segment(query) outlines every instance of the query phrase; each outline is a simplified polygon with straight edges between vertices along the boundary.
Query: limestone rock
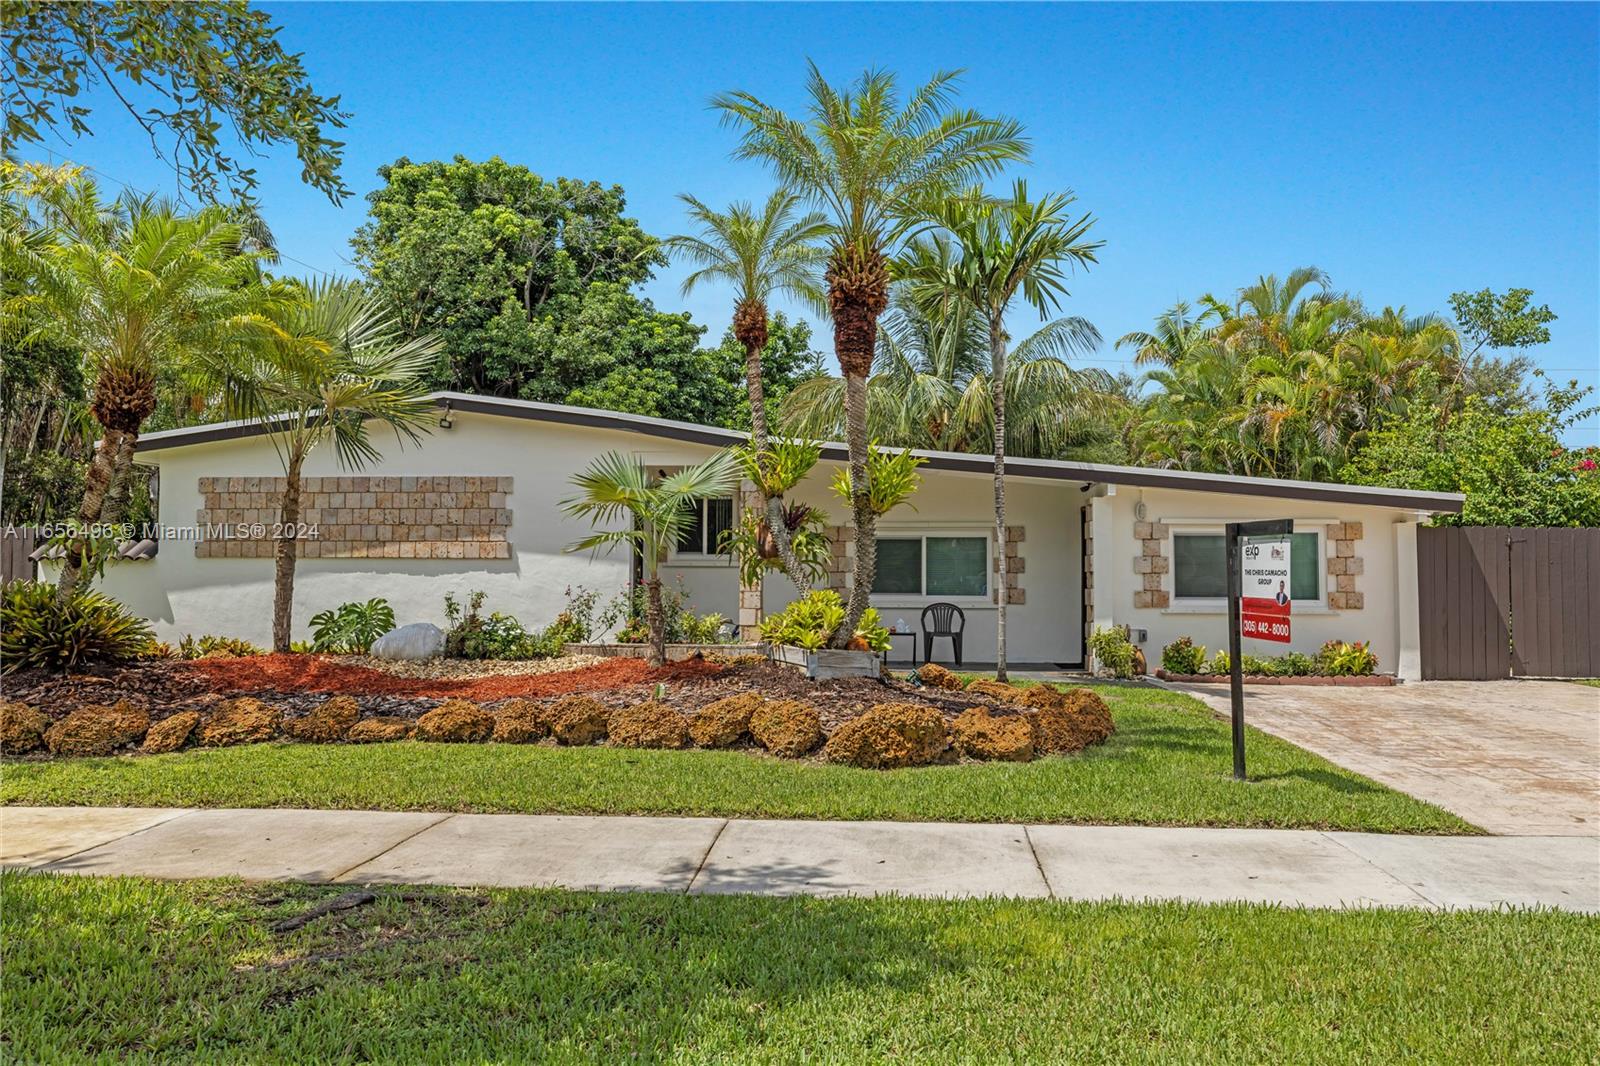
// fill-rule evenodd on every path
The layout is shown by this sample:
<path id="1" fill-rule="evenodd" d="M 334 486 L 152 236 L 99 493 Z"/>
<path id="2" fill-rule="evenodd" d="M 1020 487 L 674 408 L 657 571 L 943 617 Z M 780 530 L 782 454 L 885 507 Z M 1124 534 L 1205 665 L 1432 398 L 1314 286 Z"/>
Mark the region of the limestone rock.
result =
<path id="1" fill-rule="evenodd" d="M 51 725 L 49 718 L 34 708 L 18 702 L 0 701 L 0 750 L 9 755 L 22 754 L 36 749 L 44 744 L 45 736 Z"/>
<path id="2" fill-rule="evenodd" d="M 146 754 L 161 754 L 177 751 L 185 745 L 201 720 L 200 713 L 193 711 L 183 711 L 172 715 L 153 724 L 148 731 L 141 749 Z"/>
<path id="3" fill-rule="evenodd" d="M 649 701 L 612 712 L 608 721 L 608 734 L 612 744 L 625 747 L 660 749 L 676 749 L 684 747 L 688 742 L 688 722 L 684 715 L 674 709 L 653 701 Z"/>
<path id="4" fill-rule="evenodd" d="M 547 713 L 552 733 L 562 745 L 584 745 L 594 743 L 606 737 L 608 728 L 608 714 L 604 706 L 592 698 L 581 696 L 569 696 L 560 700 L 549 709 Z"/>
<path id="5" fill-rule="evenodd" d="M 494 724 L 491 740 L 501 743 L 533 743 L 549 735 L 550 728 L 545 709 L 535 701 L 524 699 L 514 699 L 502 704 L 494 711 Z"/>
<path id="6" fill-rule="evenodd" d="M 413 732 L 413 723 L 405 718 L 386 716 L 378 716 L 358 721 L 346 734 L 346 741 L 352 743 L 371 743 L 403 740 Z"/>
<path id="7" fill-rule="evenodd" d="M 820 716 L 814 707 L 796 700 L 781 700 L 767 703 L 752 713 L 750 723 L 750 734 L 760 745 L 773 755 L 790 758 L 803 757 L 816 748 L 823 740 Z"/>
<path id="8" fill-rule="evenodd" d="M 443 742 L 474 742 L 487 740 L 492 735 L 495 724 L 494 714 L 466 700 L 450 699 L 420 716 L 416 724 L 415 736 L 417 740 Z"/>
<path id="9" fill-rule="evenodd" d="M 149 714 L 122 701 L 112 707 L 94 705 L 81 707 L 50 728 L 44 737 L 49 750 L 54 754 L 85 756 L 107 755 L 118 749 L 141 739 L 150 726 Z"/>
<path id="10" fill-rule="evenodd" d="M 360 707 L 351 696 L 339 695 L 326 700 L 301 717 L 287 720 L 283 723 L 284 732 L 294 739 L 306 742 L 323 743 L 339 741 L 360 718 Z"/>
<path id="11" fill-rule="evenodd" d="M 269 741 L 275 735 L 282 720 L 282 710 L 251 697 L 241 697 L 224 702 L 206 716 L 199 728 L 198 738 L 201 746 L 214 747 Z"/>
<path id="12" fill-rule="evenodd" d="M 369 654 L 378 658 L 402 660 L 424 660 L 442 657 L 445 645 L 445 633 L 437 626 L 423 621 L 398 627 L 378 638 L 371 646 Z"/>
<path id="13" fill-rule="evenodd" d="M 1034 741 L 1034 730 L 1031 722 L 1021 714 L 993 715 L 987 707 L 969 708 L 956 718 L 951 726 L 956 748 L 962 755 L 976 759 L 1025 762 L 1033 759 Z"/>
<path id="14" fill-rule="evenodd" d="M 741 693 L 715 701 L 698 710 L 690 720 L 689 733 L 697 745 L 708 748 L 725 748 L 736 744 L 748 734 L 752 715 L 764 706 L 766 701 L 756 693 Z"/>

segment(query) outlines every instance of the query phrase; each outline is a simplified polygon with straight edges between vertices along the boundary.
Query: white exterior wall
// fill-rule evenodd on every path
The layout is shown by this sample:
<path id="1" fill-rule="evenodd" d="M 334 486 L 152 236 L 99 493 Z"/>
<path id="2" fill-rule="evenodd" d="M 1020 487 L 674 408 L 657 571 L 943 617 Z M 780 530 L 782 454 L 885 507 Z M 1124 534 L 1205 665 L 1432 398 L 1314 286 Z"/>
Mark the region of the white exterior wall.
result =
<path id="1" fill-rule="evenodd" d="M 1364 594 L 1364 607 L 1352 610 L 1310 607 L 1296 601 L 1292 613 L 1292 644 L 1245 639 L 1243 651 L 1263 658 L 1291 650 L 1313 655 L 1327 640 L 1368 641 L 1379 658 L 1379 672 L 1411 676 L 1416 666 L 1415 513 L 1389 508 L 1202 492 L 1117 486 L 1114 494 L 1095 500 L 1095 511 L 1107 516 L 1105 533 L 1096 527 L 1094 568 L 1096 623 L 1123 624 L 1148 630 L 1148 638 L 1142 645 L 1152 671 L 1159 666 L 1162 646 L 1186 635 L 1213 652 L 1227 647 L 1226 607 L 1199 608 L 1183 605 L 1174 597 L 1167 608 L 1135 608 L 1133 595 L 1144 587 L 1133 567 L 1142 545 L 1135 537 L 1136 505 L 1143 500 L 1145 521 L 1165 523 L 1170 528 L 1162 553 L 1172 561 L 1172 532 L 1221 532 L 1223 522 L 1294 518 L 1297 531 L 1306 532 L 1326 523 L 1361 522 L 1364 530 L 1355 550 L 1365 563 L 1355 586 Z M 1334 582 L 1320 563 L 1325 599 Z M 1163 589 L 1173 592 L 1172 572 L 1164 574 Z M 1331 550 L 1330 538 L 1323 537 L 1324 556 Z M 1402 645 L 1402 621 L 1406 630 L 1406 643 Z"/>
<path id="2" fill-rule="evenodd" d="M 697 462 L 714 449 L 615 431 L 471 413 L 454 413 L 452 429 L 435 428 L 420 447 L 404 447 L 375 435 L 384 458 L 358 472 L 370 476 L 512 476 L 515 480 L 509 499 L 511 560 L 300 559 L 295 572 L 294 638 L 308 638 L 310 616 L 344 602 L 383 596 L 393 606 L 397 622 L 429 621 L 444 625 L 443 596 L 452 592 L 461 601 L 475 588 L 486 591 L 485 610 L 509 613 L 531 628 L 547 625 L 564 608 L 566 588 L 580 584 L 600 591 L 602 604 L 628 583 L 629 556 L 624 549 L 596 556 L 563 551 L 590 531 L 587 523 L 564 516 L 556 505 L 576 492 L 569 479 L 603 451 L 618 450 L 638 455 L 643 462 L 673 465 Z M 272 559 L 196 559 L 193 543 L 164 538 L 156 559 L 112 565 L 100 587 L 152 621 L 159 637 L 172 642 L 186 634 L 208 633 L 242 637 L 263 645 L 271 641 Z M 165 449 L 140 455 L 139 462 L 160 466 L 160 523 L 190 526 L 203 505 L 197 479 L 218 476 L 283 476 L 275 453 L 265 439 L 257 437 Z M 305 476 L 351 474 L 339 467 L 331 447 L 321 447 L 308 460 Z"/>

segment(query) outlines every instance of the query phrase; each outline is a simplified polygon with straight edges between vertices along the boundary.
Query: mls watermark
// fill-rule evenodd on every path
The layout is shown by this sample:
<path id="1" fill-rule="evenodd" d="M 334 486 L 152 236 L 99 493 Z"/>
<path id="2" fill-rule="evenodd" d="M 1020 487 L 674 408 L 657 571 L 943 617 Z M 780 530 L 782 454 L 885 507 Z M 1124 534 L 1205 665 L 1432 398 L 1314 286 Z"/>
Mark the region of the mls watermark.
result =
<path id="1" fill-rule="evenodd" d="M 210 523 L 203 525 L 173 525 L 158 523 L 97 523 L 56 522 L 26 529 L 7 524 L 6 536 L 19 536 L 32 532 L 48 540 L 63 538 L 86 538 L 95 540 L 130 539 L 140 536 L 166 541 L 202 541 L 303 539 L 312 540 L 321 537 L 317 523 L 248 522 L 226 523 Z"/>

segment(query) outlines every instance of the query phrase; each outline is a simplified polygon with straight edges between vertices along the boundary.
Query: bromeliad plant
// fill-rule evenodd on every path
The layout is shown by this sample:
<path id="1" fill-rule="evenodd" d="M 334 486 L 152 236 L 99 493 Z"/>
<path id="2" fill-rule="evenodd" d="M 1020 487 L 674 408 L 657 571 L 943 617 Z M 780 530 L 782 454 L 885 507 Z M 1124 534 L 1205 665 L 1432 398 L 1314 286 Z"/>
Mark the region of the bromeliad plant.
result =
<path id="1" fill-rule="evenodd" d="M 64 606 L 58 602 L 56 587 L 43 582 L 13 581 L 0 592 L 0 657 L 4 674 L 31 668 L 65 671 L 88 664 L 127 662 L 144 654 L 155 643 L 148 622 L 131 614 L 119 601 L 82 587 L 74 591 Z"/>
<path id="2" fill-rule="evenodd" d="M 866 461 L 866 471 L 868 482 L 867 505 L 874 517 L 881 517 L 911 497 L 920 485 L 921 476 L 916 469 L 927 460 L 912 454 L 909 450 L 895 452 L 881 450 L 874 441 L 869 449 Z M 852 478 L 849 468 L 841 468 L 836 472 L 832 486 L 834 493 L 847 502 L 853 499 Z"/>
<path id="3" fill-rule="evenodd" d="M 733 454 L 724 451 L 697 465 L 658 478 L 631 457 L 618 452 L 605 453 L 572 481 L 582 493 L 559 504 L 568 515 L 588 519 L 598 530 L 566 550 L 610 550 L 626 544 L 642 558 L 651 665 L 659 666 L 665 663 L 666 632 L 659 565 L 671 547 L 678 543 L 691 520 L 693 503 L 700 498 L 731 495 L 739 472 Z"/>
<path id="4" fill-rule="evenodd" d="M 376 640 L 395 627 L 394 611 L 384 598 L 374 598 L 365 603 L 350 602 L 319 613 L 310 619 L 313 637 L 312 651 L 322 653 L 366 654 Z"/>
<path id="5" fill-rule="evenodd" d="M 779 544 L 767 518 L 748 511 L 742 515 L 739 525 L 724 533 L 719 546 L 731 553 L 739 563 L 742 585 L 756 586 L 769 570 L 781 570 L 796 580 L 797 587 L 808 590 L 810 582 L 820 580 L 825 573 L 831 550 L 826 532 L 827 514 L 804 503 L 790 502 L 779 510 L 788 539 L 793 566 L 783 561 Z"/>
<path id="6" fill-rule="evenodd" d="M 811 650 L 819 650 L 828 647 L 846 618 L 846 608 L 839 594 L 831 590 L 816 590 L 791 603 L 780 613 L 768 616 L 761 623 L 763 639 L 770 644 L 780 644 Z M 864 612 L 847 645 L 852 650 L 883 652 L 888 650 L 891 642 L 888 630 L 881 623 L 877 610 L 869 607 Z"/>

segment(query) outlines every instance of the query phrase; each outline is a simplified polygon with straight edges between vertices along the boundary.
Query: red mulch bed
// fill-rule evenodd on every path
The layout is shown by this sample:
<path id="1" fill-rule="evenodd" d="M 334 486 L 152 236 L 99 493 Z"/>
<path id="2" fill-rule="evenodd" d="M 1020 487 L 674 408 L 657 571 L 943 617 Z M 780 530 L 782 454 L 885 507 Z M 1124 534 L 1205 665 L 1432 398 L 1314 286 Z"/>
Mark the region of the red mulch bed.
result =
<path id="1" fill-rule="evenodd" d="M 333 692 L 435 698 L 458 698 L 482 703 L 510 698 L 555 696 L 581 691 L 605 691 L 631 685 L 686 680 L 714 675 L 724 668 L 704 660 L 685 660 L 654 670 L 644 660 L 619 658 L 569 671 L 525 676 L 506 675 L 454 680 L 408 678 L 315 655 L 297 654 L 275 654 L 259 656 L 208 659 L 179 664 L 179 668 L 198 672 L 215 691 Z"/>

